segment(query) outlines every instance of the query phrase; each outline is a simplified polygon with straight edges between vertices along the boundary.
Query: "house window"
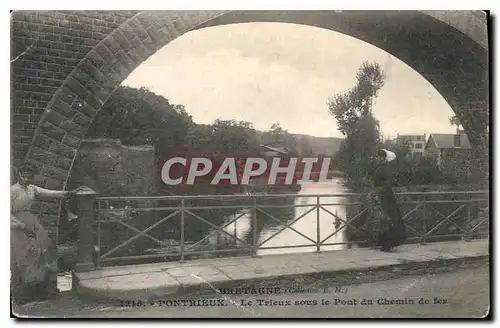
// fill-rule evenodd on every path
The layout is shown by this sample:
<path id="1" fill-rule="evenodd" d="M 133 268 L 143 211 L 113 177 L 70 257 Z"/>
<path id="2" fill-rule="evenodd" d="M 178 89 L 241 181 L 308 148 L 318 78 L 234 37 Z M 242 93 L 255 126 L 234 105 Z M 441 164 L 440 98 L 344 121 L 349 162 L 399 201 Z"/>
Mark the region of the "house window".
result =
<path id="1" fill-rule="evenodd" d="M 415 149 L 422 149 L 422 143 L 416 143 L 415 145 Z"/>
<path id="2" fill-rule="evenodd" d="M 459 135 L 454 135 L 454 139 L 453 144 L 454 147 L 459 148 L 461 147 L 461 136 Z"/>

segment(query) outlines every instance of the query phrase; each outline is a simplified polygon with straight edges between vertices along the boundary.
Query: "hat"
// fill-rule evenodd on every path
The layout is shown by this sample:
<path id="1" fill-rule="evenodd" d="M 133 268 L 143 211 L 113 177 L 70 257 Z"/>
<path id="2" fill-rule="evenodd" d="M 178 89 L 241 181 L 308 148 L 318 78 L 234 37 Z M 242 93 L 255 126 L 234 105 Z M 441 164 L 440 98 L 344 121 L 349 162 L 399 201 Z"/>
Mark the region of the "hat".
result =
<path id="1" fill-rule="evenodd" d="M 378 153 L 379 156 L 385 159 L 386 162 L 392 162 L 396 157 L 395 153 L 386 149 L 381 149 Z"/>

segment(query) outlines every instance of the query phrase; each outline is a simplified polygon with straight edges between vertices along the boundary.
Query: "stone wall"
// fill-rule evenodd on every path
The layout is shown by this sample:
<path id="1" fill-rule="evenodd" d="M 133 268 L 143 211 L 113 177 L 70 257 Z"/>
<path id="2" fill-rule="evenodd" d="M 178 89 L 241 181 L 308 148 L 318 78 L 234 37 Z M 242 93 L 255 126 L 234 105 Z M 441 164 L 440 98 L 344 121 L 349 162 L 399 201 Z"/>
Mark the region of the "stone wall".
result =
<path id="1" fill-rule="evenodd" d="M 155 163 L 155 152 L 154 147 L 149 145 L 137 146 L 123 146 L 119 140 L 101 139 L 83 140 L 68 183 L 69 188 L 85 185 L 97 192 L 98 196 L 140 196 L 157 194 L 157 185 L 159 178 Z M 137 233 L 117 222 L 101 224 L 101 249 L 105 252 L 134 236 Z M 113 214 L 114 218 L 121 220 L 141 230 L 146 228 L 157 220 L 156 212 L 140 212 L 138 216 L 133 216 L 128 212 L 118 212 Z M 151 247 L 151 241 L 145 238 L 140 238 L 135 242 L 130 244 L 121 255 L 126 255 L 128 251 L 138 247 Z M 62 219 L 60 226 L 60 235 L 67 235 L 69 231 L 76 231 L 76 221 L 70 224 Z M 106 214 L 100 214 L 103 220 L 110 219 Z M 64 240 L 60 239 L 59 243 L 68 243 L 72 240 Z M 109 204 L 116 208 L 118 204 Z M 93 231 L 96 232 L 96 226 L 93 226 Z M 73 232 L 73 238 L 77 237 Z"/>
<path id="2" fill-rule="evenodd" d="M 89 139 L 82 142 L 78 155 L 75 161 L 68 185 L 70 189 L 80 185 L 84 185 L 91 188 L 97 192 L 99 196 L 128 196 L 151 195 L 156 194 L 156 186 L 159 176 L 155 161 L 155 152 L 154 147 L 149 145 L 139 146 L 123 146 L 119 140 L 107 139 Z"/>
<path id="3" fill-rule="evenodd" d="M 134 13 L 129 11 L 14 11 L 11 15 L 11 70 L 12 92 L 12 140 L 14 163 L 18 165 L 24 159 L 35 130 L 42 114 L 55 93 L 78 63 L 103 39 Z"/>

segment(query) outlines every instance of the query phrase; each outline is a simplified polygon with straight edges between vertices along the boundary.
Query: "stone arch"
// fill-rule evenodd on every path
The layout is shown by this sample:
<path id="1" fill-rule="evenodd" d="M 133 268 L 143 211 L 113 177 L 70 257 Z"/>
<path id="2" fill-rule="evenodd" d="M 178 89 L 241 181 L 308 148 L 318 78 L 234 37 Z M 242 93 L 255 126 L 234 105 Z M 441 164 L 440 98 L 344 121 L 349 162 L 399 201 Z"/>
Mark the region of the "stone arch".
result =
<path id="1" fill-rule="evenodd" d="M 485 129 L 487 125 L 488 79 L 487 75 L 488 67 L 487 48 L 484 44 L 485 36 L 476 30 L 466 34 L 467 29 L 452 26 L 452 21 L 445 22 L 439 17 L 439 13 L 407 12 L 307 11 L 145 11 L 141 12 L 128 12 L 114 29 L 94 45 L 74 67 L 51 98 L 38 122 L 24 160 L 25 164 L 37 171 L 37 184 L 50 188 L 64 188 L 68 178 L 81 141 L 95 116 L 114 90 L 138 66 L 158 50 L 174 39 L 189 31 L 205 27 L 248 22 L 286 22 L 321 27 L 349 35 L 377 46 L 402 60 L 432 83 L 449 103 L 456 113 L 470 122 L 465 128 L 474 146 L 485 145 Z M 479 106 L 477 111 L 470 110 L 472 106 Z"/>
<path id="2" fill-rule="evenodd" d="M 131 72 L 145 60 L 170 41 L 223 12 L 187 11 L 183 12 L 140 12 L 124 22 L 101 41 L 74 67 L 52 98 L 40 119 L 32 141 L 26 155 L 24 162 L 36 172 L 37 184 L 52 188 L 64 188 L 68 178 L 81 141 L 92 121 L 111 94 Z"/>

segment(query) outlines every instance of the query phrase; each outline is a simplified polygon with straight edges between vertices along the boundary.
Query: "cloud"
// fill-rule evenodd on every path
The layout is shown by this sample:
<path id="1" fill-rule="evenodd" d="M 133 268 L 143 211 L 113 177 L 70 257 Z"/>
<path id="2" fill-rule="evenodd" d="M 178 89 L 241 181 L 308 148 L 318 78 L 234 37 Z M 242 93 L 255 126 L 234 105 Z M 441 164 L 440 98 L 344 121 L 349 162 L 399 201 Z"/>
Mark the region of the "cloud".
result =
<path id="1" fill-rule="evenodd" d="M 326 102 L 329 97 L 354 85 L 356 71 L 364 60 L 377 61 L 389 69 L 386 83 L 374 108 L 374 113 L 381 123 L 384 134 L 446 132 L 454 131 L 447 121 L 453 113 L 450 107 L 431 85 L 417 73 L 396 58 L 373 46 L 347 36 L 322 29 L 291 24 L 262 23 L 223 26 L 193 31 L 175 40 L 160 50 L 138 68 L 124 81 L 125 85 L 136 87 L 144 86 L 176 103 L 185 105 L 197 123 L 209 123 L 218 118 L 251 121 L 257 129 L 267 129 L 274 123 L 279 123 L 291 132 L 320 136 L 341 136 L 337 129 L 335 120 L 328 114 Z"/>

